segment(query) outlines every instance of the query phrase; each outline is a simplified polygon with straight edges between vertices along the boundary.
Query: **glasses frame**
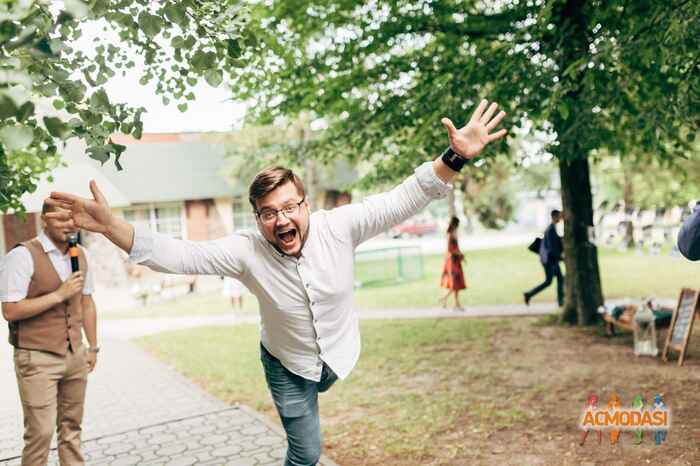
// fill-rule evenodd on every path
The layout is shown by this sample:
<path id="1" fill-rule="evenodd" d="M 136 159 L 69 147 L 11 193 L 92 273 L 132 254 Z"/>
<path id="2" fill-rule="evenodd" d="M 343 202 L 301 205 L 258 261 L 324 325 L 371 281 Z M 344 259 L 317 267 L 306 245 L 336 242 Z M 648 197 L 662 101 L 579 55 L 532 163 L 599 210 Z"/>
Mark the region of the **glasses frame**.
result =
<path id="1" fill-rule="evenodd" d="M 275 212 L 274 222 L 278 219 L 281 212 L 285 218 L 289 219 L 289 218 L 288 214 L 284 212 L 285 209 L 295 205 L 295 212 L 290 214 L 289 215 L 294 215 L 298 214 L 302 204 L 305 202 L 306 198 L 304 195 L 303 198 L 298 202 L 289 204 L 281 209 L 276 209 L 268 208 L 262 209 L 266 212 Z M 273 221 L 265 222 L 262 217 L 263 211 L 256 210 L 255 213 L 259 220 L 264 224 L 269 224 L 273 223 Z"/>

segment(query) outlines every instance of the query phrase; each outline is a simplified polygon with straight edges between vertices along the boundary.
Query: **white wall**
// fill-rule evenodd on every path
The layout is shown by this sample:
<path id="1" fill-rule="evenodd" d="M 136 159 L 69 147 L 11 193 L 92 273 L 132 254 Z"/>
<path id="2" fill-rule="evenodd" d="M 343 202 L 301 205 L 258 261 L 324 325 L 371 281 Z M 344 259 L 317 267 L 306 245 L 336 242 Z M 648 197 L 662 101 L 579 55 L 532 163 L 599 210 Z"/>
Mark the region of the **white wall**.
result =
<path id="1" fill-rule="evenodd" d="M 4 226 L 4 225 L 2 220 L 4 216 L 0 215 L 0 257 L 4 257 L 6 249 L 5 248 Z"/>

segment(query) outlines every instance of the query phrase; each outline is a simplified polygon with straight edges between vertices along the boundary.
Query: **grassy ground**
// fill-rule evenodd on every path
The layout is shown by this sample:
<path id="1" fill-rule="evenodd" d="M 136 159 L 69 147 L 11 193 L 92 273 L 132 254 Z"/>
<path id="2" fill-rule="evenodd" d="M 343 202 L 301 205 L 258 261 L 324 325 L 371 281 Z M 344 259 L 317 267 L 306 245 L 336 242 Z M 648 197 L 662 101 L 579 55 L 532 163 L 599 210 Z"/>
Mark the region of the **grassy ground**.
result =
<path id="1" fill-rule="evenodd" d="M 363 354 L 351 376 L 320 397 L 325 452 L 342 466 L 483 465 L 637 465 L 646 464 L 683 465 L 700 464 L 700 333 L 696 330 L 689 350 L 690 358 L 682 368 L 650 358 L 636 358 L 631 351 L 631 336 L 604 338 L 601 328 L 581 329 L 555 326 L 540 318 L 509 319 L 456 319 L 362 322 Z M 257 327 L 237 326 L 229 328 L 206 328 L 171 333 L 143 339 L 139 342 L 215 395 L 227 401 L 245 403 L 276 419 L 259 361 Z M 639 393 L 647 399 L 662 391 L 673 412 L 673 425 L 666 445 L 656 446 L 648 434 L 643 445 L 632 445 L 632 435 L 623 433 L 620 446 L 612 447 L 607 439 L 599 446 L 592 434 L 584 447 L 578 445 L 580 434 L 575 425 L 588 396 L 595 391 L 605 403 L 614 390 L 626 405 Z"/>
<path id="2" fill-rule="evenodd" d="M 682 286 L 700 287 L 700 279 L 697 266 L 687 261 L 664 256 L 641 256 L 609 250 L 601 250 L 600 261 L 604 293 L 607 299 L 650 296 L 675 298 Z M 469 288 L 462 295 L 462 301 L 467 307 L 477 305 L 522 303 L 522 291 L 533 287 L 545 278 L 536 256 L 521 247 L 514 247 L 468 252 L 465 273 Z M 437 307 L 437 298 L 443 293 L 439 286 L 439 280 L 442 269 L 443 255 L 424 257 L 425 276 L 421 279 L 390 286 L 362 288 L 356 290 L 355 297 L 356 306 L 361 309 Z M 217 293 L 209 295 L 199 295 L 180 298 L 174 301 L 149 306 L 141 309 L 105 314 L 105 318 L 146 317 L 209 314 L 221 314 L 231 312 L 231 307 L 224 297 Z M 378 261 L 366 263 L 357 263 L 356 278 L 360 280 L 368 276 L 383 275 L 377 269 L 396 267 L 396 261 Z M 555 301 L 554 285 L 536 297 L 535 301 Z M 244 312 L 257 312 L 257 303 L 253 295 L 246 295 Z"/>

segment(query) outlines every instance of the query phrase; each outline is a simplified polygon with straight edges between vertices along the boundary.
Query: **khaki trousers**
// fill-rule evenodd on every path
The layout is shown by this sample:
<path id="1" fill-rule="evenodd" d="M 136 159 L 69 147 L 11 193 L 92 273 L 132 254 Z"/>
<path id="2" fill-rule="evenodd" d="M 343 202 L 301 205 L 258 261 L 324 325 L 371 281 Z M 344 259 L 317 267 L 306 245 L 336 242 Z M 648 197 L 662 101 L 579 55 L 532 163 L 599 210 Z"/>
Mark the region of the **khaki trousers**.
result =
<path id="1" fill-rule="evenodd" d="M 22 454 L 22 466 L 41 466 L 47 464 L 49 451 L 54 429 L 58 432 L 58 453 L 61 466 L 84 466 L 84 460 L 80 449 L 82 421 L 88 370 L 86 355 L 86 348 L 81 346 L 74 352 L 69 349 L 65 356 L 37 350 L 14 349 L 15 369 L 24 416 L 24 448 Z"/>

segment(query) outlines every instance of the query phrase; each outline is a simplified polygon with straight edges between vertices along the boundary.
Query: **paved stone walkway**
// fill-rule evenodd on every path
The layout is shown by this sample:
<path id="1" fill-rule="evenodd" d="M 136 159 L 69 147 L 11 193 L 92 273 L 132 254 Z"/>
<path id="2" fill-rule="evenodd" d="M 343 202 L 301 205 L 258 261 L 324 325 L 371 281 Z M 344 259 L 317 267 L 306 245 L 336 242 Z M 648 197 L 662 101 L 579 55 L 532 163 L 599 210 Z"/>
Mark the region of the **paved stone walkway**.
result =
<path id="1" fill-rule="evenodd" d="M 244 465 L 257 466 L 280 465 L 286 448 L 285 435 L 279 426 L 244 406 L 230 406 L 212 396 L 144 351 L 127 341 L 111 338 L 103 340 L 98 369 L 90 376 L 87 395 L 83 437 L 87 465 L 134 465 Z M 11 346 L 0 343 L 0 465 L 18 465 L 22 446 L 22 415 L 13 368 Z M 49 465 L 58 464 L 55 451 L 51 452 Z M 334 466 L 333 462 L 325 458 L 321 461 L 324 466 Z M 6 341 L 6 330 L 0 330 L 0 340 Z"/>

